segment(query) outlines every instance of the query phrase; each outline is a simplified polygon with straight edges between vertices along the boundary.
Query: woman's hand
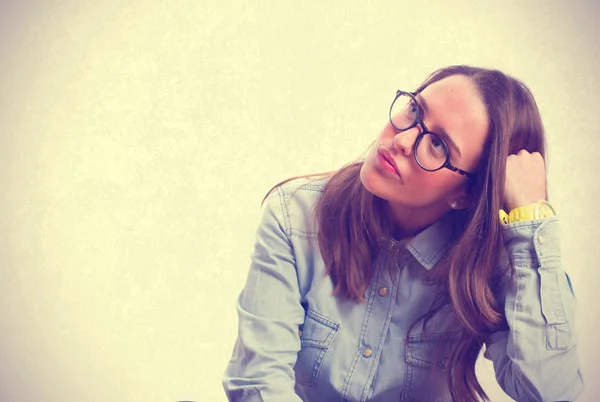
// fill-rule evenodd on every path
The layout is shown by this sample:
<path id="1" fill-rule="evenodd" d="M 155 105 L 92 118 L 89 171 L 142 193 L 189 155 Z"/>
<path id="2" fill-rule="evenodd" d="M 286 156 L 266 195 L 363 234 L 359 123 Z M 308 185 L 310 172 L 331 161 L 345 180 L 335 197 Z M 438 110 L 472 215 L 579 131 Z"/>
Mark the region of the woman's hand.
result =
<path id="1" fill-rule="evenodd" d="M 506 168 L 506 178 L 504 192 L 504 205 L 508 212 L 515 208 L 534 203 L 541 199 L 546 199 L 546 173 L 544 160 L 539 152 L 530 153 L 523 149 L 516 154 L 509 155 L 507 159 Z"/>

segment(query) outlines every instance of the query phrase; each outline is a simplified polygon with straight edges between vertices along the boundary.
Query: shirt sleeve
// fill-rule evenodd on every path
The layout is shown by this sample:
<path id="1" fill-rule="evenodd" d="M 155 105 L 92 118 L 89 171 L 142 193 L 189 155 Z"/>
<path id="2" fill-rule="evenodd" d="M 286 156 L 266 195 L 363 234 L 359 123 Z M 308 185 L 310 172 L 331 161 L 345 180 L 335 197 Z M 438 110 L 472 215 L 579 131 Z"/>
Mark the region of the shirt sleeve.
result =
<path id="1" fill-rule="evenodd" d="M 278 187 L 266 200 L 261 220 L 257 231 L 254 251 L 251 257 L 251 263 L 246 284 L 237 300 L 238 322 L 238 336 L 231 359 L 223 376 L 223 386 L 229 401 L 301 401 L 294 389 L 295 379 L 293 368 L 300 348 L 299 327 L 304 321 L 304 309 L 300 302 L 300 295 L 293 249 L 284 226 L 282 198 Z"/>
<path id="2" fill-rule="evenodd" d="M 584 390 L 577 350 L 577 338 L 575 328 L 576 303 L 569 279 L 562 267 L 559 239 L 559 222 L 557 217 L 517 222 L 503 226 L 503 238 L 509 263 L 512 267 L 506 280 L 504 303 L 509 330 L 495 333 L 486 342 L 485 358 L 492 360 L 497 380 L 502 389 L 515 401 L 572 401 Z"/>

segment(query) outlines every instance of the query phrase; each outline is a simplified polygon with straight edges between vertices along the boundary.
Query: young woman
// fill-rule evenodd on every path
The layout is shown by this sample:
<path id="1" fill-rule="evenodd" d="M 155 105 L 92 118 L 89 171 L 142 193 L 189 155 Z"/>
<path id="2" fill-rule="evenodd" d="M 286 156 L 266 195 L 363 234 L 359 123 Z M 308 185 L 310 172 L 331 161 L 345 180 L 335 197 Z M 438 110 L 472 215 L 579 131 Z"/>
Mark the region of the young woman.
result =
<path id="1" fill-rule="evenodd" d="M 397 91 L 388 122 L 365 156 L 335 172 L 289 179 L 271 189 L 267 196 L 247 282 L 238 300 L 239 335 L 222 383 L 230 401 L 475 401 L 487 398 L 475 375 L 475 362 L 485 344 L 485 357 L 492 360 L 498 383 L 511 398 L 520 401 L 573 401 L 583 389 L 578 363 L 574 295 L 561 263 L 558 218 L 547 200 L 543 129 L 536 104 L 525 84 L 498 71 L 455 65 L 435 72 L 414 92 Z"/>

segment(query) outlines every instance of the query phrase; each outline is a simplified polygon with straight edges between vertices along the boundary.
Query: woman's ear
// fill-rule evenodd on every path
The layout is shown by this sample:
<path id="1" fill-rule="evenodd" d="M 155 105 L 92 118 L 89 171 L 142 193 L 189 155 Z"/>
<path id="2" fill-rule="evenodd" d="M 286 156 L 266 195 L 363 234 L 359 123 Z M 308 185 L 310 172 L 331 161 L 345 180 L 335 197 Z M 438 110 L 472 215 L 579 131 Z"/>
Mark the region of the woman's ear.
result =
<path id="1" fill-rule="evenodd" d="M 465 195 L 462 196 L 458 197 L 457 197 L 453 199 L 450 203 L 450 207 L 455 210 L 461 210 L 466 209 L 473 205 L 475 203 L 473 203 L 471 198 Z"/>
<path id="2" fill-rule="evenodd" d="M 460 187 L 449 199 L 449 204 L 452 209 L 457 210 L 461 210 L 469 208 L 476 204 L 476 198 L 473 193 L 473 189 L 469 182 L 464 182 Z"/>

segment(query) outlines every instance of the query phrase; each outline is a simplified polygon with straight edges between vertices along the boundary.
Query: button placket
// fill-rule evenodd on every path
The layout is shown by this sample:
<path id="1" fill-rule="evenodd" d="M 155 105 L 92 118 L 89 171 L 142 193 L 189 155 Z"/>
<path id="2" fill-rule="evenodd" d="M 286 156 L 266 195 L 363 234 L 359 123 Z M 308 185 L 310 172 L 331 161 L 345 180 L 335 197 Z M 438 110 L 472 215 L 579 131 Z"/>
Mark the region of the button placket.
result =
<path id="1" fill-rule="evenodd" d="M 343 393 L 347 399 L 358 400 L 365 400 L 365 387 L 369 387 L 373 380 L 374 368 L 378 363 L 382 353 L 381 349 L 385 339 L 385 335 L 390 325 L 391 315 L 390 309 L 394 307 L 394 297 L 399 280 L 399 271 L 391 269 L 389 264 L 394 264 L 394 252 L 386 253 L 385 250 L 396 249 L 388 237 L 382 246 L 381 258 L 377 262 L 376 270 L 368 291 L 368 298 L 365 308 L 365 313 L 360 334 L 359 345 L 354 356 L 354 369 L 345 376 L 345 380 L 348 385 L 344 388 Z M 385 297 L 380 295 L 381 288 L 386 288 Z M 362 381 L 352 381 L 356 378 L 366 378 L 366 383 Z"/>

